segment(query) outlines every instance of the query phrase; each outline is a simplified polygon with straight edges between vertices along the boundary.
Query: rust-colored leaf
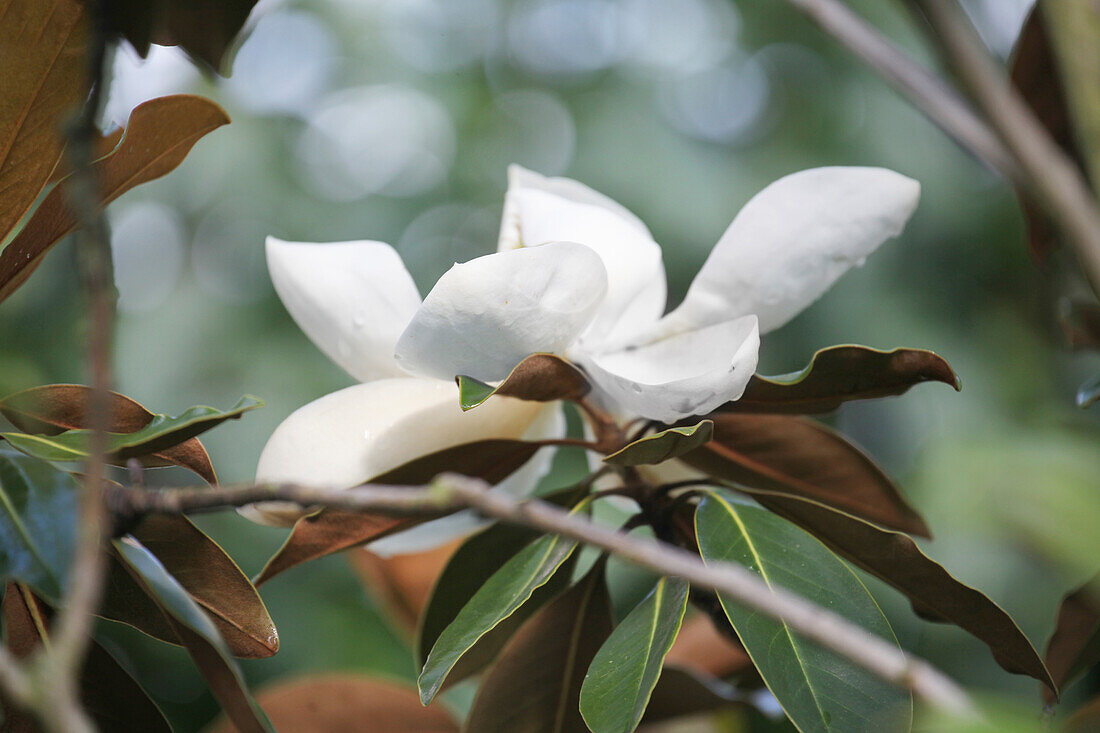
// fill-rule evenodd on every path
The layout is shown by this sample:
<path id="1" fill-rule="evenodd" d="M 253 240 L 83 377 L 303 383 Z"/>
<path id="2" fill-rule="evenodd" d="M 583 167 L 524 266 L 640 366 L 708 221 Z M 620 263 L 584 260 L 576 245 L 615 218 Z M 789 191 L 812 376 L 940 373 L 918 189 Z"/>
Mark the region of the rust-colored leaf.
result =
<path id="1" fill-rule="evenodd" d="M 100 646 L 93 642 L 85 659 L 80 679 L 82 703 L 95 721 L 98 729 L 106 733 L 123 733 L 131 731 L 170 732 L 171 728 L 161 712 L 131 676 Z M 24 585 L 12 583 L 6 587 L 2 609 L 5 644 L 16 658 L 26 658 L 48 637 L 51 610 Z M 6 706 L 4 723 L 0 731 L 7 733 L 40 730 L 32 719 Z"/>
<path id="2" fill-rule="evenodd" d="M 165 175 L 180 164 L 197 141 L 211 131 L 230 121 L 219 105 L 201 97 L 189 95 L 176 95 L 154 99 L 139 106 L 132 113 L 123 137 L 114 152 L 95 162 L 93 167 L 101 188 L 103 207 L 133 187 Z M 63 181 L 46 195 L 24 228 L 0 254 L 0 301 L 4 300 L 33 272 L 49 249 L 63 237 L 77 229 L 79 220 L 67 203 Z"/>
<path id="3" fill-rule="evenodd" d="M 303 677 L 270 685 L 255 696 L 276 729 L 296 733 L 349 733 L 368 730 L 374 733 L 458 733 L 459 727 L 442 706 L 423 707 L 415 691 L 403 686 L 362 675 L 339 673 Z M 239 730 L 223 716 L 206 729 L 206 733 L 235 733 Z"/>
<path id="4" fill-rule="evenodd" d="M 1065 720 L 1063 726 L 1064 733 L 1094 733 L 1100 729 L 1100 695 L 1088 701 Z"/>
<path id="5" fill-rule="evenodd" d="M 415 632 L 422 612 L 443 569 L 463 540 L 457 539 L 439 547 L 422 552 L 382 557 L 366 550 L 347 554 L 349 562 L 366 587 L 377 599 L 396 623 L 411 634 Z"/>
<path id="6" fill-rule="evenodd" d="M 495 387 L 466 376 L 457 376 L 456 381 L 460 390 L 460 404 L 463 410 L 473 409 L 494 395 L 511 397 L 529 401 L 546 402 L 558 400 L 576 400 L 588 393 L 591 387 L 585 375 L 572 364 L 553 354 L 539 353 L 527 357 L 517 365 L 500 385 Z"/>
<path id="7" fill-rule="evenodd" d="M 588 729 L 579 711 L 579 694 L 585 675 L 595 655 L 612 630 L 610 603 L 604 578 L 604 562 L 599 562 L 577 585 L 557 597 L 524 623 L 507 644 L 479 688 L 465 726 L 466 731 L 482 733 L 545 730 L 560 733 L 586 733 Z"/>
<path id="8" fill-rule="evenodd" d="M 704 673 L 715 677 L 726 678 L 751 669 L 752 663 L 743 647 L 727 636 L 717 630 L 710 618 L 702 614 L 697 614 L 684 622 L 675 642 L 665 659 L 665 663 Z"/>
<path id="9" fill-rule="evenodd" d="M 926 619 L 953 623 L 988 645 L 998 663 L 1009 672 L 1028 675 L 1052 687 L 1054 683 L 1043 661 L 1027 638 L 1007 613 L 985 595 L 955 579 L 941 566 L 923 554 L 912 539 L 901 533 L 885 530 L 852 516 L 806 499 L 749 489 L 741 487 L 763 506 L 808 531 L 834 551 L 864 570 L 881 579 L 907 596 L 917 612 Z"/>
<path id="10" fill-rule="evenodd" d="M 3 71 L 0 75 L 0 243 L 29 210 L 49 179 L 62 155 L 64 141 L 62 127 L 82 100 L 87 78 L 84 67 L 86 32 L 82 6 L 74 0 L 0 0 L 0 55 Z"/>
<path id="11" fill-rule="evenodd" d="M 261 598 L 249 580 L 222 548 L 183 516 L 148 515 L 130 532 L 163 564 L 165 568 L 210 617 L 235 656 L 245 658 L 263 658 L 275 654 L 279 647 L 279 638 L 275 627 Z"/>
<path id="12" fill-rule="evenodd" d="M 815 414 L 830 412 L 849 401 L 901 395 L 917 384 L 932 381 L 942 382 L 958 390 L 960 386 L 959 378 L 944 359 L 931 351 L 913 349 L 877 350 L 862 346 L 843 345 L 823 349 L 815 353 L 810 363 L 799 372 L 775 377 L 752 376 L 742 397 L 719 408 L 718 412 L 753 413 Z"/>
<path id="13" fill-rule="evenodd" d="M 425 517 L 392 517 L 335 510 L 324 510 L 297 520 L 285 543 L 268 562 L 254 581 L 257 586 L 282 572 L 302 563 L 365 544 L 426 521 Z M 382 484 L 417 485 L 428 483 L 441 473 L 449 471 L 483 479 L 495 485 L 523 465 L 540 447 L 538 443 L 503 439 L 494 439 L 459 445 L 418 458 L 370 480 Z"/>
<path id="14" fill-rule="evenodd" d="M 19 429 L 27 433 L 52 435 L 74 429 L 86 429 L 90 427 L 87 409 L 93 391 L 89 387 L 71 384 L 57 384 L 31 388 L 8 396 L 0 400 L 0 413 Z M 177 465 L 192 471 L 211 484 L 216 484 L 217 478 L 208 453 L 198 438 L 191 439 L 143 458 L 144 464 L 152 466 Z M 155 416 L 139 403 L 120 394 L 111 392 L 109 432 L 133 433 L 147 426 Z"/>
<path id="15" fill-rule="evenodd" d="M 795 416 L 714 414 L 714 440 L 680 458 L 690 466 L 718 478 L 759 489 L 811 499 L 889 528 L 925 537 L 930 535 L 929 529 L 917 512 L 909 506 L 894 484 L 869 458 L 835 431 L 809 420 Z"/>
<path id="16" fill-rule="evenodd" d="M 1055 629 L 1048 643 L 1045 654 L 1045 661 L 1052 677 L 1060 690 L 1100 660 L 1100 603 L 1098 587 L 1099 576 L 1065 597 L 1060 605 Z M 1044 700 L 1049 703 L 1055 699 L 1054 693 L 1047 687 L 1043 692 Z"/>
<path id="17" fill-rule="evenodd" d="M 150 43 L 181 46 L 194 58 L 199 59 L 212 69 L 220 70 L 227 51 L 242 28 L 257 0 L 116 0 L 106 4 L 109 28 L 126 38 L 143 57 L 147 54 Z"/>

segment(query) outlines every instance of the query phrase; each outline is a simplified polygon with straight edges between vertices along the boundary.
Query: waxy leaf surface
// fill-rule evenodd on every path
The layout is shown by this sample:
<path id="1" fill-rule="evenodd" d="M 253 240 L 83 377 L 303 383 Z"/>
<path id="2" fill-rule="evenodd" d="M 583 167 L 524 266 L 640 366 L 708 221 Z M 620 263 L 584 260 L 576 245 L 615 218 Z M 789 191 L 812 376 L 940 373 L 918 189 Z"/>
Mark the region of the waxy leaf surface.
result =
<path id="1" fill-rule="evenodd" d="M 722 607 L 765 682 L 796 727 L 804 733 L 883 730 L 898 731 L 910 729 L 912 714 L 911 696 L 852 662 L 801 637 L 788 624 L 747 608 L 720 594 Z M 761 577 L 769 586 L 784 588 L 841 615 L 867 631 L 897 644 L 885 616 L 856 575 L 839 559 L 814 538 L 779 517 L 755 507 L 734 504 L 714 493 L 703 500 L 697 511 L 697 534 L 704 562 L 732 562 L 741 564 Z"/>
<path id="2" fill-rule="evenodd" d="M 710 420 L 704 420 L 691 426 L 668 428 L 652 435 L 644 437 L 629 444 L 618 451 L 604 458 L 605 462 L 622 466 L 652 465 L 661 463 L 670 459 L 679 457 L 704 445 L 712 439 L 714 431 L 714 423 Z"/>
<path id="3" fill-rule="evenodd" d="M 681 578 L 660 578 L 655 587 L 619 624 L 600 648 L 588 669 L 580 693 L 580 711 L 590 730 L 596 733 L 631 733 L 640 723 L 662 670 L 662 665 L 680 629 L 687 604 L 689 584 Z"/>

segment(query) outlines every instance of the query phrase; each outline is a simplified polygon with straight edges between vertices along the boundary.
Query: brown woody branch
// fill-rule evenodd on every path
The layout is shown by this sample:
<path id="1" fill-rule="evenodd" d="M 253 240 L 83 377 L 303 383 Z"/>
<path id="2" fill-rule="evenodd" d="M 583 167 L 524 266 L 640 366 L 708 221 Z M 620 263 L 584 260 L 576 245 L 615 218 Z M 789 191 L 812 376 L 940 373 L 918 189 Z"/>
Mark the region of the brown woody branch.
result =
<path id="1" fill-rule="evenodd" d="M 682 577 L 698 587 L 713 590 L 773 618 L 781 619 L 803 636 L 851 660 L 884 679 L 906 689 L 933 706 L 956 713 L 969 714 L 975 709 L 963 689 L 927 662 L 897 648 L 838 615 L 784 589 L 773 589 L 748 569 L 725 562 L 706 564 L 696 555 L 668 543 L 638 538 L 606 527 L 537 499 L 519 501 L 501 492 L 490 491 L 487 482 L 456 475 L 443 475 L 428 487 L 361 486 L 348 489 L 329 489 L 292 485 L 268 484 L 209 489 L 170 489 L 147 491 L 124 488 L 108 488 L 108 499 L 113 510 L 129 517 L 149 513 L 185 513 L 271 500 L 291 502 L 306 507 L 324 506 L 349 511 L 408 514 L 436 514 L 443 509 L 472 508 L 488 517 L 565 536 L 611 553 L 660 574 Z"/>

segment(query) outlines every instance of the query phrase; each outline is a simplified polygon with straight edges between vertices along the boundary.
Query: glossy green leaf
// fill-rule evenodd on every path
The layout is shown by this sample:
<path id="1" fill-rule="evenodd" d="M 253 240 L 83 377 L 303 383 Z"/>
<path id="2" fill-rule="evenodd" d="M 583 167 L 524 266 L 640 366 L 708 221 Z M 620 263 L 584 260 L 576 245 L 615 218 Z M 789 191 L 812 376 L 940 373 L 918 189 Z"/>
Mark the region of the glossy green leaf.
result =
<path id="1" fill-rule="evenodd" d="M 101 733 L 129 733 L 136 730 L 145 733 L 171 733 L 171 727 L 160 710 L 135 680 L 105 649 L 93 640 L 89 646 L 79 677 L 81 702 Z M 6 588 L 2 606 L 4 643 L 13 656 L 22 659 L 39 650 L 49 638 L 52 611 L 24 585 L 12 583 Z M 6 709 L 3 730 L 8 733 L 39 730 L 27 714 Z"/>
<path id="2" fill-rule="evenodd" d="M 604 458 L 605 462 L 622 466 L 654 465 L 681 456 L 702 446 L 711 440 L 714 432 L 714 423 L 710 420 L 703 420 L 691 426 L 669 428 L 652 435 L 644 437 L 629 444 L 618 451 Z"/>
<path id="3" fill-rule="evenodd" d="M 897 487 L 871 459 L 839 433 L 812 420 L 788 415 L 743 415 L 726 413 L 712 415 L 715 424 L 713 440 L 703 447 L 682 456 L 683 462 L 704 473 L 740 485 L 784 495 L 804 497 L 841 510 L 884 526 L 919 536 L 930 536 L 930 531 L 923 519 L 907 502 Z"/>
<path id="4" fill-rule="evenodd" d="M 430 653 L 418 680 L 421 699 L 425 705 L 431 702 L 456 664 L 480 639 L 523 606 L 537 589 L 546 584 L 575 549 L 577 542 L 557 535 L 545 535 L 536 540 L 514 556 L 483 585 L 439 636 Z"/>
<path id="5" fill-rule="evenodd" d="M 867 730 L 907 731 L 911 725 L 912 701 L 909 695 L 853 663 L 802 638 L 786 624 L 740 605 L 720 594 L 723 609 L 761 675 L 793 723 L 802 731 L 842 732 Z M 893 632 L 877 604 L 852 570 L 810 535 L 763 509 L 733 503 L 716 494 L 710 494 L 697 509 L 696 522 L 701 555 L 706 563 L 731 562 L 742 564 L 772 586 L 783 587 L 841 615 L 870 632 L 896 643 Z"/>
<path id="6" fill-rule="evenodd" d="M 0 446 L 0 579 L 24 582 L 49 601 L 55 603 L 59 600 L 74 546 L 79 487 L 73 477 L 46 462 Z"/>
<path id="7" fill-rule="evenodd" d="M 953 623 L 987 644 L 999 664 L 1009 672 L 1028 675 L 1047 685 L 1053 685 L 1049 673 L 1038 653 L 1010 616 L 987 596 L 953 577 L 940 565 L 925 555 L 911 538 L 901 533 L 889 531 L 835 509 L 807 499 L 738 487 L 739 491 L 749 493 L 764 507 L 811 533 L 832 550 L 864 570 L 876 576 L 907 596 L 916 612 L 926 619 Z"/>
<path id="8" fill-rule="evenodd" d="M 595 656 L 584 679 L 580 694 L 580 711 L 590 730 L 596 733 L 631 733 L 641 720 L 661 673 L 663 662 L 680 629 L 687 604 L 689 585 L 684 579 L 663 577 L 652 590 L 626 617 L 614 630 Z"/>
<path id="9" fill-rule="evenodd" d="M 222 411 L 206 406 L 194 406 L 178 416 L 157 415 L 143 428 L 133 433 L 108 433 L 107 451 L 116 461 L 156 453 L 189 440 L 227 420 L 239 418 L 243 413 L 263 406 L 263 402 L 251 396 L 245 396 L 230 410 Z M 77 461 L 86 459 L 89 454 L 91 430 L 70 430 L 54 436 L 19 433 L 0 433 L 10 444 L 27 454 L 49 461 Z"/>
<path id="10" fill-rule="evenodd" d="M 544 731 L 548 733 L 588 733 L 578 708 L 581 687 L 585 672 L 600 646 L 612 631 L 612 615 L 604 575 L 606 563 L 601 560 L 574 586 L 553 600 L 522 626 L 502 651 L 499 659 L 482 681 L 464 728 L 471 733 L 511 733 L 515 731 Z"/>
<path id="11" fill-rule="evenodd" d="M 184 589 L 167 571 L 157 558 L 135 539 L 129 536 L 112 542 L 125 567 L 156 603 L 182 642 L 222 708 L 242 733 L 272 733 L 273 729 L 262 711 L 251 697 L 241 673 L 228 648 L 211 620 L 191 598 Z"/>
<path id="12" fill-rule="evenodd" d="M 1063 690 L 1093 665 L 1100 663 L 1100 593 L 1100 575 L 1089 583 L 1066 596 L 1060 605 L 1055 628 L 1045 651 L 1045 660 L 1052 677 L 1059 689 Z M 1048 704 L 1056 699 L 1054 692 L 1048 688 L 1044 688 L 1043 695 Z"/>
<path id="13" fill-rule="evenodd" d="M 588 393 L 591 387 L 584 374 L 574 366 L 560 357 L 550 354 L 533 354 L 518 364 L 500 385 L 495 387 L 465 375 L 456 377 L 460 395 L 460 406 L 465 411 L 478 406 L 494 395 L 511 397 L 523 400 L 545 402 L 560 400 L 576 400 Z"/>
<path id="14" fill-rule="evenodd" d="M 960 390 L 959 378 L 943 358 L 929 351 L 910 349 L 898 349 L 888 352 L 855 345 L 841 345 L 817 351 L 807 366 L 798 372 L 774 377 L 753 375 L 742 397 L 719 408 L 718 412 L 809 414 L 831 412 L 847 401 L 901 395 L 916 384 L 937 380 Z"/>

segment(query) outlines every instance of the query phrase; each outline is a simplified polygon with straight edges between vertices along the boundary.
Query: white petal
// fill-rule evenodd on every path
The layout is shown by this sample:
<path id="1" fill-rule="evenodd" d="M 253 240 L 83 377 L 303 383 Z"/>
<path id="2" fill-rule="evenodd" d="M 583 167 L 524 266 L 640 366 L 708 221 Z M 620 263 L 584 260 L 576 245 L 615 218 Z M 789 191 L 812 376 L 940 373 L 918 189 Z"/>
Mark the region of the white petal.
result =
<path id="1" fill-rule="evenodd" d="M 257 481 L 285 482 L 324 487 L 352 487 L 423 455 L 471 441 L 501 438 L 519 438 L 528 430 L 544 406 L 540 403 L 495 397 L 468 413 L 459 408 L 457 386 L 452 382 L 404 377 L 379 380 L 346 388 L 317 399 L 292 413 L 273 433 L 259 458 Z M 244 515 L 263 524 L 289 525 L 303 514 L 295 507 L 268 502 L 241 509 Z"/>
<path id="2" fill-rule="evenodd" d="M 420 298 L 414 283 L 397 253 L 388 245 L 380 242 L 364 241 L 321 244 L 286 242 L 268 236 L 266 247 L 268 266 L 274 286 L 283 303 L 299 326 L 320 350 L 357 380 L 364 381 L 405 375 L 393 360 L 393 350 L 398 337 L 420 305 Z"/>
<path id="3" fill-rule="evenodd" d="M 747 314 L 759 316 L 761 333 L 780 327 L 824 293 L 845 272 L 858 265 L 882 243 L 900 233 L 919 201 L 920 183 L 885 168 L 829 167 L 807 170 L 784 177 L 760 192 L 742 209 L 717 244 L 693 282 L 682 305 L 668 317 L 672 330 L 696 327 Z"/>
<path id="4" fill-rule="evenodd" d="M 494 522 L 471 510 L 465 510 L 368 544 L 370 550 L 383 557 L 424 551 L 440 545 L 447 541 L 476 531 Z M 494 489 L 522 499 L 530 496 L 542 478 L 549 472 L 555 451 L 554 447 L 546 447 L 541 449 L 522 467 L 498 484 Z M 522 437 L 527 440 L 554 439 L 566 437 L 566 423 L 560 403 L 548 403 L 542 409 L 535 420 Z"/>
<path id="5" fill-rule="evenodd" d="M 449 380 L 460 374 L 488 381 L 502 379 L 525 357 L 536 352 L 559 353 L 572 344 L 591 320 L 606 291 L 606 275 L 600 258 L 588 247 L 570 242 L 554 242 L 542 246 L 495 253 L 453 267 L 438 281 L 397 342 L 395 356 L 400 366 L 412 374 Z"/>
<path id="6" fill-rule="evenodd" d="M 509 188 L 506 195 L 499 247 L 501 251 L 553 241 L 569 241 L 582 243 L 594 249 L 603 260 L 608 274 L 608 295 L 585 336 L 588 341 L 625 341 L 649 327 L 665 311 L 666 283 L 660 248 L 642 221 L 620 204 L 578 182 L 565 178 L 548 178 L 515 165 L 509 168 Z"/>
<path id="7" fill-rule="evenodd" d="M 597 355 L 578 353 L 573 355 L 587 372 L 598 390 L 598 397 L 620 416 L 639 416 L 664 422 L 672 422 L 689 416 L 705 414 L 728 401 L 738 399 L 756 368 L 759 346 L 759 336 L 756 317 L 747 316 L 694 330 L 676 333 L 620 351 Z"/>

